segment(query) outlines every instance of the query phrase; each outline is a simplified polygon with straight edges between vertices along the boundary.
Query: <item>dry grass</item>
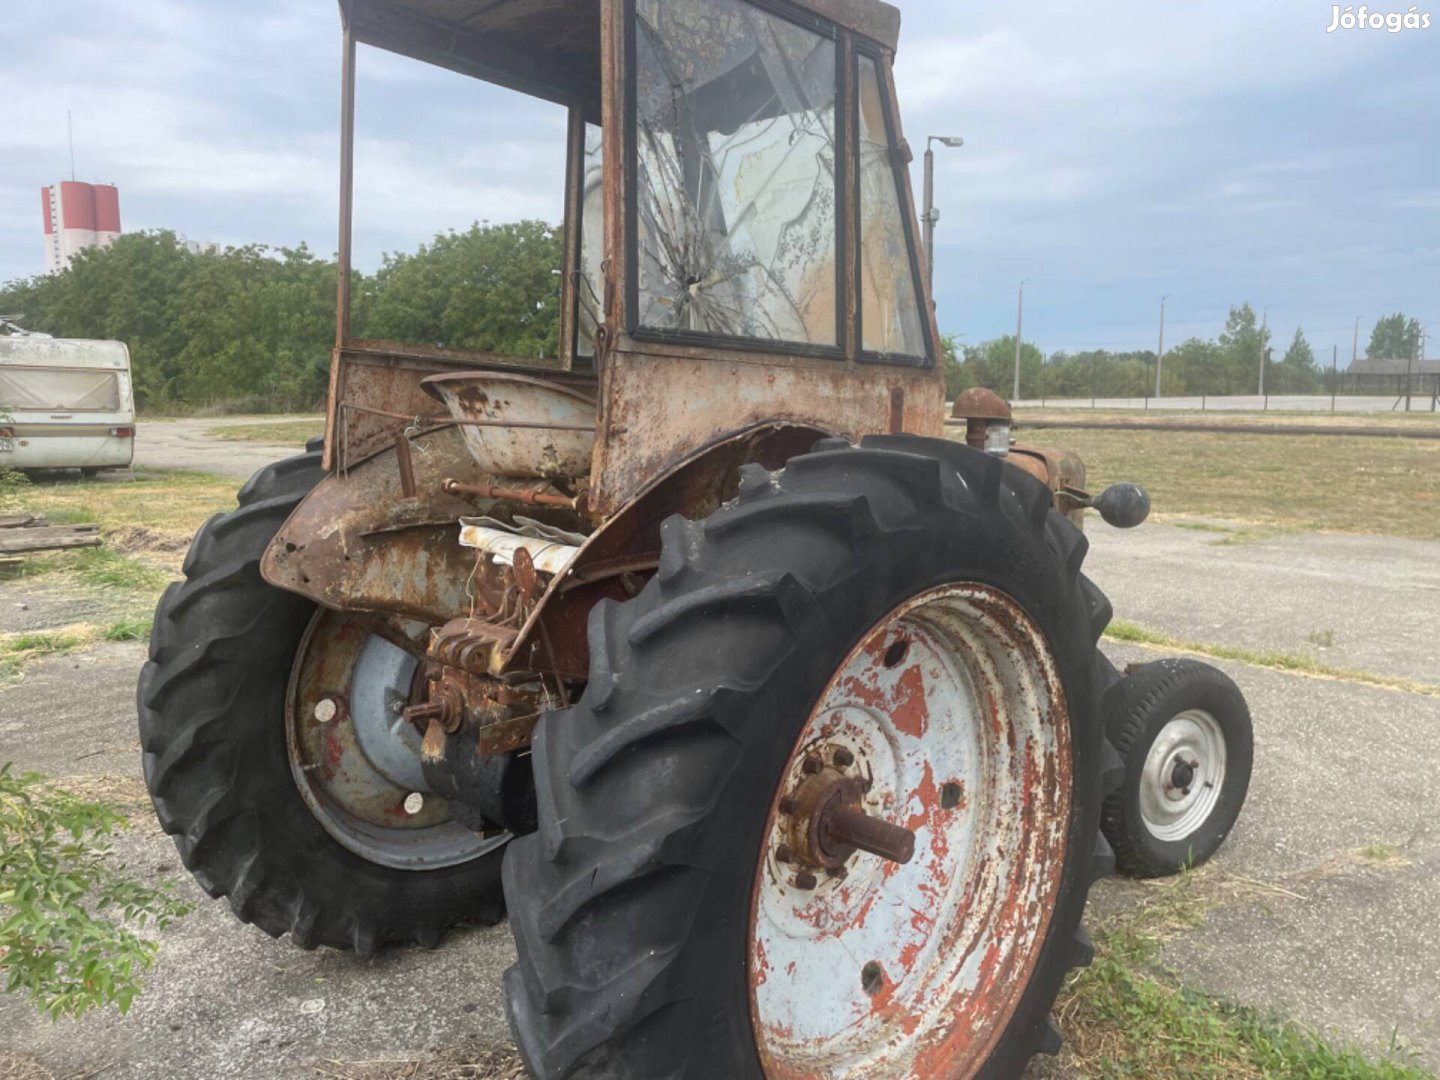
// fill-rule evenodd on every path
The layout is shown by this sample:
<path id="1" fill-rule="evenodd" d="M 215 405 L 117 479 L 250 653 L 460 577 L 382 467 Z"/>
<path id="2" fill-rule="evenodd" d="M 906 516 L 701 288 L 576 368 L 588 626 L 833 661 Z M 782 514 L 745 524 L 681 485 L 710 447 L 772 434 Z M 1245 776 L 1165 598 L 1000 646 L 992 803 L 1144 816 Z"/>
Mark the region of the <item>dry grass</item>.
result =
<path id="1" fill-rule="evenodd" d="M 325 421 L 323 415 L 301 419 L 288 419 L 229 425 L 218 425 L 205 433 L 208 437 L 236 441 L 249 441 L 288 447 L 303 446 L 306 441 L 324 430 Z"/>
<path id="2" fill-rule="evenodd" d="M 1091 490 L 1122 479 L 1139 483 L 1150 492 L 1156 516 L 1187 515 L 1219 518 L 1274 529 L 1354 533 L 1440 539 L 1440 441 L 1333 436 L 1245 436 L 1187 432 L 1058 430 L 1035 432 L 1035 443 L 1077 451 L 1088 465 Z"/>
<path id="3" fill-rule="evenodd" d="M 1067 422 L 1212 424 L 1240 428 L 1259 426 L 1328 426 L 1354 428 L 1440 428 L 1440 413 L 1422 412 L 1366 413 L 1283 411 L 1259 412 L 1251 411 L 1132 409 L 1117 410 L 1078 408 L 1024 408 L 1016 411 L 1016 424 L 1022 426 L 1027 422 Z"/>
<path id="4" fill-rule="evenodd" d="M 14 503 L 19 511 L 45 514 L 55 523 L 99 522 L 106 534 L 119 530 L 146 530 L 145 534 L 159 543 L 185 541 L 215 512 L 233 508 L 238 484 L 235 479 L 194 472 L 136 469 L 133 479 L 45 479 L 23 486 L 15 492 Z"/>
<path id="5" fill-rule="evenodd" d="M 1325 664 L 1308 654 L 1253 650 L 1239 646 L 1191 641 L 1154 631 L 1123 620 L 1114 620 L 1105 631 L 1105 637 L 1109 640 L 1164 650 L 1168 654 L 1182 653 L 1232 661 L 1308 677 L 1349 682 L 1440 698 L 1440 685 L 1340 668 Z"/>
<path id="6" fill-rule="evenodd" d="M 518 1055 L 512 1048 L 492 1045 L 477 1045 L 444 1051 L 436 1056 L 420 1059 L 357 1061 L 327 1061 L 314 1067 L 316 1077 L 325 1080 L 526 1080 L 527 1075 Z"/>

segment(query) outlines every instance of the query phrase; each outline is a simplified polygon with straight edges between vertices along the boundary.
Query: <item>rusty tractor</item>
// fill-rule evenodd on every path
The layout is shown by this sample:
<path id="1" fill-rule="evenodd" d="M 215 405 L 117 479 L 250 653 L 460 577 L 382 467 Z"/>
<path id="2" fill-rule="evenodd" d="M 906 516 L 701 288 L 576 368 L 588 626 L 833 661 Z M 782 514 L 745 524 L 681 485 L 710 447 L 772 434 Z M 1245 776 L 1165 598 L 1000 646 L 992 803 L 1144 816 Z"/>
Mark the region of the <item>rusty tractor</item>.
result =
<path id="1" fill-rule="evenodd" d="M 1115 865 L 1101 824 L 1127 775 L 1106 721 L 1126 708 L 1127 681 L 1096 650 L 1111 605 L 1081 571 L 1088 545 L 1075 520 L 1090 505 L 1121 523 L 1143 515 L 1130 487 L 1089 497 L 1078 460 L 1020 450 L 982 432 L 979 447 L 944 438 L 945 399 L 892 72 L 900 13 L 877 0 L 343 0 L 342 176 L 338 315 L 325 434 L 300 455 L 259 472 L 195 538 L 182 580 L 164 593 L 138 695 L 144 771 L 158 816 L 202 887 L 271 935 L 367 954 L 391 942 L 434 947 L 451 924 L 510 920 L 519 957 L 504 979 L 509 1022 L 534 1077 L 857 1078 L 1019 1076 L 1033 1055 L 1059 1046 L 1048 1012 L 1067 972 L 1091 956 L 1080 922 L 1090 885 Z M 354 337 L 350 330 L 350 229 L 356 48 L 363 43 L 564 105 L 569 117 L 559 362 Z"/>

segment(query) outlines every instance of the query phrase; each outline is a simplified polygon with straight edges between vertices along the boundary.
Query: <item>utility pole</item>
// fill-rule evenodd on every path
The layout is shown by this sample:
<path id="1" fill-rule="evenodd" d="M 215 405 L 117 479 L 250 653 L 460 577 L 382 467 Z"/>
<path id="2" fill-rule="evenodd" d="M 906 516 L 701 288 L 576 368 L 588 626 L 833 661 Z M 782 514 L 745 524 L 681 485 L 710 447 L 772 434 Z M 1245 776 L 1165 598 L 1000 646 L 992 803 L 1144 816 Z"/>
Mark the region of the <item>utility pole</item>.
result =
<path id="1" fill-rule="evenodd" d="M 1331 409 L 1332 415 L 1335 411 L 1336 403 L 1336 390 L 1338 382 L 1338 345 L 1332 345 L 1332 380 Z"/>
<path id="2" fill-rule="evenodd" d="M 1413 360 L 1407 364 L 1406 391 L 1406 412 L 1411 411 L 1411 398 L 1413 390 L 1413 382 L 1414 365 Z M 1418 357 L 1420 361 L 1420 368 L 1422 372 L 1425 355 L 1426 330 L 1422 327 L 1417 346 Z"/>
<path id="3" fill-rule="evenodd" d="M 1268 307 L 1265 307 L 1262 319 L 1262 326 L 1260 332 L 1259 347 L 1260 355 L 1259 378 L 1259 395 L 1263 397 L 1265 393 L 1266 339 L 1268 328 Z"/>
<path id="4" fill-rule="evenodd" d="M 1021 349 L 1023 326 L 1023 300 L 1024 286 L 1029 279 L 1025 279 L 1020 283 L 1017 310 L 1017 323 L 1014 370 L 1014 385 L 1012 403 L 1018 402 L 1020 397 L 1021 361 Z"/>
<path id="5" fill-rule="evenodd" d="M 1352 369 L 1358 358 L 1358 338 L 1361 316 L 1357 316 L 1355 323 L 1354 337 L 1352 347 Z"/>
<path id="6" fill-rule="evenodd" d="M 931 299 L 933 304 L 934 248 L 935 226 L 939 219 L 940 213 L 934 202 L 934 158 L 933 143 L 938 142 L 947 147 L 956 148 L 963 146 L 963 138 L 954 136 L 928 136 L 924 158 L 924 208 L 922 218 L 924 225 L 924 245 L 926 257 L 926 282 L 931 294 Z"/>
<path id="7" fill-rule="evenodd" d="M 1160 311 L 1159 342 L 1157 353 L 1155 391 L 1155 396 L 1157 400 L 1162 397 L 1161 382 L 1161 374 L 1164 351 L 1165 306 L 1168 295 L 1162 296 Z"/>

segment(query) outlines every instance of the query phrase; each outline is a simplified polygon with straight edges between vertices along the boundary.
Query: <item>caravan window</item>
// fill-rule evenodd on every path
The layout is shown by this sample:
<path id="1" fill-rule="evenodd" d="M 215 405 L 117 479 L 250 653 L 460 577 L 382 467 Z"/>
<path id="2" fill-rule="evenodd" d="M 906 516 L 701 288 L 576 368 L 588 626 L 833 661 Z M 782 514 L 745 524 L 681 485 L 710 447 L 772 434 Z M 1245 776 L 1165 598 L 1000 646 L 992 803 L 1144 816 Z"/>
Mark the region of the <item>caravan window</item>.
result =
<path id="1" fill-rule="evenodd" d="M 118 375 L 113 371 L 100 370 L 15 367 L 7 365 L 0 368 L 0 410 L 10 411 L 69 412 L 114 412 L 120 409 L 120 391 Z"/>

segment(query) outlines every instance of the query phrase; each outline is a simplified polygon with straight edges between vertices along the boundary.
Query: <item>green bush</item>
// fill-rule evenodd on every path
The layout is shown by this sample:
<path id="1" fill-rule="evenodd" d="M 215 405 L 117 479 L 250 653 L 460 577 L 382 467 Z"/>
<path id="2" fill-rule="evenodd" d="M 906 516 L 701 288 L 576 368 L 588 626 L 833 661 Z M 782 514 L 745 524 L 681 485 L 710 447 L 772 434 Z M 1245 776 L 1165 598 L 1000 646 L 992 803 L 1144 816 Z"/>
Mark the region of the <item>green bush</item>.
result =
<path id="1" fill-rule="evenodd" d="M 37 773 L 16 774 L 8 763 L 0 768 L 0 970 L 8 992 L 20 992 L 52 1019 L 80 1015 L 95 1007 L 113 1004 L 124 1014 L 141 988 L 140 974 L 152 965 L 159 945 L 140 931 L 160 930 L 191 908 L 173 897 L 168 886 L 154 888 L 125 877 L 114 864 L 109 839 L 125 821 L 111 807 L 81 800 L 53 786 Z"/>

